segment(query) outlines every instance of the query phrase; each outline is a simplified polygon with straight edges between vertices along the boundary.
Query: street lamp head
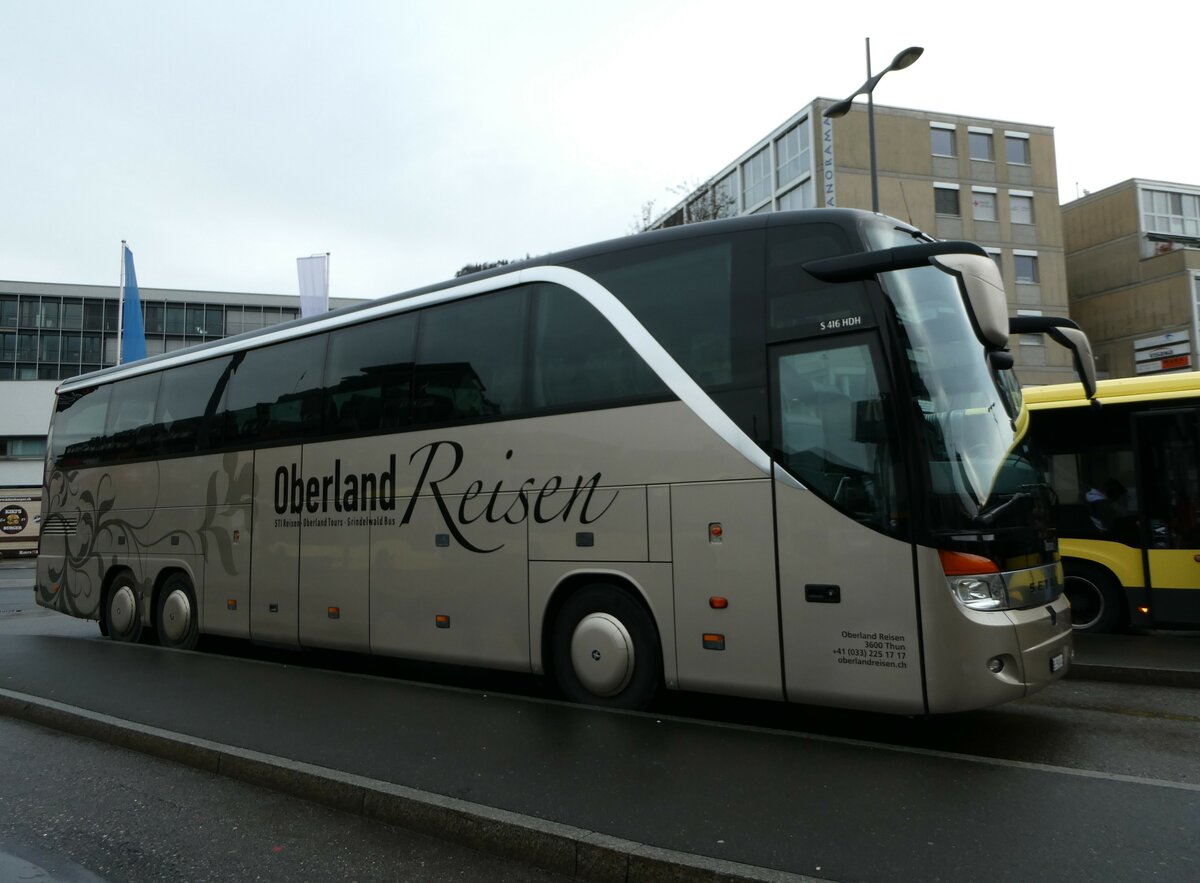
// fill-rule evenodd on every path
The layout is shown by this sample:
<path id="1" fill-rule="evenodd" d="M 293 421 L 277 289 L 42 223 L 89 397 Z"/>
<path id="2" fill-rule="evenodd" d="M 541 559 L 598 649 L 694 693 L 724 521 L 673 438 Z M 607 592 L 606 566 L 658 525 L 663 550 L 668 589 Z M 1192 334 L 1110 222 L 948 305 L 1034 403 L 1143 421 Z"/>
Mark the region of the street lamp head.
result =
<path id="1" fill-rule="evenodd" d="M 838 118 L 843 116 L 848 113 L 852 105 L 852 98 L 847 98 L 832 105 L 825 109 L 823 116 L 827 118 Z"/>
<path id="2" fill-rule="evenodd" d="M 906 49 L 897 54 L 887 70 L 901 70 L 913 64 L 923 53 L 923 47 L 918 46 L 914 46 Z"/>

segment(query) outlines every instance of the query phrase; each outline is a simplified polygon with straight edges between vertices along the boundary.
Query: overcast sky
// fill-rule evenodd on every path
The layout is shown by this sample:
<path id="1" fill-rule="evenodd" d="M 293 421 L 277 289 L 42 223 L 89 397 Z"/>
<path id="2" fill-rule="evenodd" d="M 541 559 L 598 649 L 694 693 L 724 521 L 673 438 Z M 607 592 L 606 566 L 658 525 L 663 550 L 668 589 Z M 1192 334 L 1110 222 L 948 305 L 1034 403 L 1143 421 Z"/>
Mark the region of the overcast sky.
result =
<path id="1" fill-rule="evenodd" d="M 907 45 L 923 45 L 926 53 L 912 68 L 887 75 L 874 94 L 879 104 L 1055 127 L 1061 201 L 1135 177 L 1200 184 L 1200 113 L 1197 109 L 1199 3 L 1156 0 L 1154 4 L 873 2 L 674 2 L 670 0 L 476 0 L 298 2 L 278 0 L 113 2 L 0 0 L 0 280 L 117 284 L 120 240 L 129 240 L 142 287 L 297 293 L 296 257 L 330 251 L 332 296 L 374 297 L 446 279 L 467 262 L 534 255 L 627 234 L 647 199 L 664 209 L 678 199 L 667 188 L 717 171 L 816 96 L 842 98 L 865 79 L 864 37 L 870 37 L 876 71 Z"/>

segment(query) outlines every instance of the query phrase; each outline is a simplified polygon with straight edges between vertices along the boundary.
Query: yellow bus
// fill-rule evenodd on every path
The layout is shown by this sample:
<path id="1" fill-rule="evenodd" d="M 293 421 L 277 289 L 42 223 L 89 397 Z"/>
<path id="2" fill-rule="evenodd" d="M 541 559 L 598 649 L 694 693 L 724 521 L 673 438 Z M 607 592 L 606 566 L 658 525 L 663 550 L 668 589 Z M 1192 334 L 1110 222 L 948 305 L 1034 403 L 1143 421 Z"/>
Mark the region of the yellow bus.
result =
<path id="1" fill-rule="evenodd" d="M 1117 631 L 1127 628 L 1186 628 L 1200 625 L 1200 371 L 1099 381 L 1096 398 L 1100 406 L 1088 405 L 1077 385 L 1066 384 L 1025 389 L 1035 442 L 1049 458 L 1051 485 L 1058 497 L 1058 528 L 1066 585 L 1076 631 Z"/>

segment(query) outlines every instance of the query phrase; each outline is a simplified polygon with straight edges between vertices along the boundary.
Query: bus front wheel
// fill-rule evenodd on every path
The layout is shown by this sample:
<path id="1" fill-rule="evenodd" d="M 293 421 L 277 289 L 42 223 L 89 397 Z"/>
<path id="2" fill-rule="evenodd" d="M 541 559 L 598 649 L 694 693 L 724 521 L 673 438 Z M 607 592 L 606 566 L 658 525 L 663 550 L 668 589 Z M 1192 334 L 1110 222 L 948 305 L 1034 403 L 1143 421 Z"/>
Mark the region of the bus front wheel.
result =
<path id="1" fill-rule="evenodd" d="M 1081 633 L 1098 633 L 1120 631 L 1127 622 L 1123 594 L 1117 582 L 1105 571 L 1094 565 L 1077 561 L 1064 561 L 1064 590 L 1071 605 L 1072 624 L 1075 631 Z"/>
<path id="2" fill-rule="evenodd" d="M 658 634 L 652 619 L 643 606 L 623 591 L 604 584 L 592 584 L 581 589 L 568 598 L 555 619 L 552 643 L 553 674 L 560 690 L 567 698 L 580 703 L 627 709 L 645 709 L 657 695 L 662 679 L 662 654 Z"/>
<path id="3" fill-rule="evenodd" d="M 142 636 L 142 611 L 132 574 L 123 570 L 112 579 L 105 596 L 105 624 L 108 636 L 119 642 L 137 643 Z"/>
<path id="4" fill-rule="evenodd" d="M 199 637 L 195 595 L 188 578 L 179 572 L 167 578 L 158 594 L 156 609 L 155 624 L 160 646 L 177 649 L 190 650 L 195 648 Z"/>

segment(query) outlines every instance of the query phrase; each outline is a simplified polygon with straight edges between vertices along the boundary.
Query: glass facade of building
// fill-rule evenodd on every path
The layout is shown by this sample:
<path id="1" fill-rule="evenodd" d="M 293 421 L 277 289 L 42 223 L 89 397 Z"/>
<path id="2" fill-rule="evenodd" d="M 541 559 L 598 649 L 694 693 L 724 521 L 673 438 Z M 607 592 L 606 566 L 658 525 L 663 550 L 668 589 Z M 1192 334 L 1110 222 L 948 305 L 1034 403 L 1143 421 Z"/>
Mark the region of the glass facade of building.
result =
<path id="1" fill-rule="evenodd" d="M 116 297 L 64 296 L 40 294 L 0 293 L 0 380 L 58 380 L 117 364 L 119 302 Z M 299 308 L 157 300 L 145 295 L 142 303 L 147 355 L 153 355 L 298 318 Z"/>

